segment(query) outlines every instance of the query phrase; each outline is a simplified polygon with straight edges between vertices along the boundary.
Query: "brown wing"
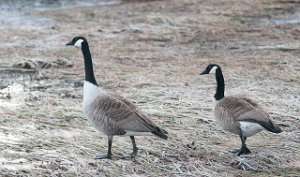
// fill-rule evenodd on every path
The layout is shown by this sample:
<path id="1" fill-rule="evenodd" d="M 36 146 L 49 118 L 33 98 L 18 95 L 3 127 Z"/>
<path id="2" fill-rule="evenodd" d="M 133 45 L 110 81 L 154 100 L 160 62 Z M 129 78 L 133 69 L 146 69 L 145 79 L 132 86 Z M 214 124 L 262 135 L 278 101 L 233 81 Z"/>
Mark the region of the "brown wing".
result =
<path id="1" fill-rule="evenodd" d="M 137 109 L 137 106 L 131 101 L 119 95 L 114 94 L 110 93 L 107 94 L 121 101 L 131 108 L 133 109 Z"/>
<path id="2" fill-rule="evenodd" d="M 128 106 L 133 109 L 136 114 L 140 117 L 145 118 L 143 119 L 141 120 L 143 121 L 151 121 L 148 123 L 155 125 L 154 121 L 153 123 L 150 117 L 142 112 L 133 102 L 119 95 L 109 93 L 111 94 L 108 95 L 112 95 L 110 96 L 114 97 L 120 101 L 124 103 Z M 168 134 L 167 131 L 163 130 L 164 133 Z"/>
<path id="3" fill-rule="evenodd" d="M 223 124 L 225 124 L 229 122 L 235 122 L 237 123 L 241 121 L 250 122 L 254 122 L 259 124 L 269 131 L 276 133 L 278 133 L 282 132 L 282 131 L 279 126 L 273 123 L 270 116 L 267 112 L 263 110 L 263 108 L 250 99 L 248 98 L 230 97 L 226 97 L 218 103 L 217 106 L 220 118 L 221 117 L 226 117 L 226 120 L 223 120 Z"/>
<path id="4" fill-rule="evenodd" d="M 253 117 L 254 119 L 255 120 L 250 119 L 249 121 L 257 122 L 261 125 L 266 129 L 271 132 L 276 133 L 281 133 L 282 131 L 282 130 L 278 125 L 273 122 L 271 116 L 265 111 L 264 110 L 261 106 L 256 104 L 256 103 L 251 100 L 247 98 L 241 98 L 246 101 L 254 107 L 254 110 L 248 113 L 250 114 L 246 116 Z"/>
<path id="5" fill-rule="evenodd" d="M 223 109 L 227 111 L 227 115 L 228 114 L 236 121 L 244 121 L 249 120 L 263 122 L 268 122 L 269 120 L 269 116 L 261 107 L 251 100 L 247 98 L 231 97 L 227 97 L 222 101 L 222 105 Z"/>
<path id="6" fill-rule="evenodd" d="M 240 102 L 243 106 L 248 108 L 249 106 L 249 109 L 245 112 L 237 117 L 237 120 L 242 120 L 240 121 L 246 120 L 254 122 L 263 123 L 269 123 L 270 119 L 270 117 L 268 113 L 260 106 L 251 100 L 252 99 L 246 98 L 242 98 L 237 102 Z"/>
<path id="7" fill-rule="evenodd" d="M 272 132 L 276 132 L 281 131 L 279 127 L 273 123 L 269 114 L 260 106 L 250 99 L 248 98 L 244 98 L 228 97 L 227 104 L 227 110 L 234 120 L 238 122 L 239 121 L 253 122 L 258 123 L 262 126 L 268 130 Z"/>
<path id="8" fill-rule="evenodd" d="M 118 95 L 106 94 L 108 95 L 104 95 L 100 96 L 95 100 L 94 105 L 95 109 L 93 110 L 97 110 L 100 114 L 104 114 L 109 120 L 114 122 L 116 126 L 118 126 L 120 129 L 133 131 L 140 132 L 151 132 L 154 134 L 163 138 L 165 138 L 163 133 L 160 128 L 156 126 L 154 122 L 147 116 L 140 111 L 132 102 Z M 161 137 L 160 133 L 162 133 Z"/>

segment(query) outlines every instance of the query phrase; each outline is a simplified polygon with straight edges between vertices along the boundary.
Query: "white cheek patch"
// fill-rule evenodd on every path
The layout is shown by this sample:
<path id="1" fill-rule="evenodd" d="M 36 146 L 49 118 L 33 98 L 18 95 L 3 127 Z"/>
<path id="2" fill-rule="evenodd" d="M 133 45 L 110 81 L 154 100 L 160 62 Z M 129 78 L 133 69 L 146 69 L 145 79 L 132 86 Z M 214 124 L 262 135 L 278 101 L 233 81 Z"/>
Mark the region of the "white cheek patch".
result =
<path id="1" fill-rule="evenodd" d="M 76 47 L 81 48 L 82 44 L 83 41 L 84 43 L 84 40 L 83 39 L 79 39 L 79 41 L 78 39 L 74 45 Z"/>
<path id="2" fill-rule="evenodd" d="M 214 67 L 210 70 L 209 74 L 215 74 L 218 67 L 216 66 L 212 66 Z"/>

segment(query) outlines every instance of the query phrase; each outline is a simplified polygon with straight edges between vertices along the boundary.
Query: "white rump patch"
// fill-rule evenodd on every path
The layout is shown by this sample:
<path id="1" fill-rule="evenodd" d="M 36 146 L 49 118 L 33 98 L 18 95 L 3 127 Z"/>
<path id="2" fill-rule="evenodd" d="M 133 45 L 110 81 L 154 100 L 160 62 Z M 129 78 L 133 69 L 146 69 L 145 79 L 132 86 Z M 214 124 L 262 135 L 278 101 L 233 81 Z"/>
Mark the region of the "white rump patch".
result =
<path id="1" fill-rule="evenodd" d="M 212 66 L 214 67 L 210 70 L 209 74 L 215 74 L 216 73 L 216 69 L 219 67 L 216 66 Z"/>
<path id="2" fill-rule="evenodd" d="M 126 134 L 122 136 L 153 136 L 155 135 L 150 132 L 137 132 L 128 130 L 124 130 L 126 131 Z"/>
<path id="3" fill-rule="evenodd" d="M 84 105 L 90 104 L 91 102 L 103 92 L 99 87 L 87 81 L 84 81 L 84 86 L 83 91 L 84 97 L 83 102 L 84 100 Z"/>
<path id="4" fill-rule="evenodd" d="M 76 47 L 81 48 L 82 44 L 83 41 L 84 43 L 84 40 L 83 39 L 79 39 L 79 41 L 78 39 L 74 45 Z"/>
<path id="5" fill-rule="evenodd" d="M 240 125 L 240 127 L 242 131 L 244 136 L 247 137 L 253 136 L 254 135 L 258 133 L 263 130 L 265 129 L 260 125 L 260 124 L 252 122 L 242 122 L 241 120 Z"/>

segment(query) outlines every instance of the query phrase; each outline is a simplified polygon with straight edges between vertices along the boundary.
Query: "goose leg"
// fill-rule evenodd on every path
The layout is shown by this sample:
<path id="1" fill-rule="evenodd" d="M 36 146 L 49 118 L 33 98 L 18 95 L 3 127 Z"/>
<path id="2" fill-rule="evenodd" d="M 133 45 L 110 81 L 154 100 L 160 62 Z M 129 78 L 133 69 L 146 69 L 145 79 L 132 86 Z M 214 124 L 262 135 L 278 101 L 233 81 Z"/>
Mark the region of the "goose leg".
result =
<path id="1" fill-rule="evenodd" d="M 132 142 L 133 148 L 133 152 L 131 153 L 130 154 L 131 157 L 135 157 L 137 155 L 138 151 L 138 149 L 136 145 L 134 136 L 130 136 L 130 138 Z"/>
<path id="2" fill-rule="evenodd" d="M 242 147 L 241 148 L 237 148 L 229 150 L 229 152 L 233 153 L 237 153 L 241 151 Z M 244 142 L 246 142 L 246 137 L 244 137 Z"/>
<path id="3" fill-rule="evenodd" d="M 101 155 L 96 155 L 95 159 L 111 159 L 112 155 L 111 150 L 112 146 L 113 136 L 108 136 L 108 150 L 107 154 Z"/>
<path id="4" fill-rule="evenodd" d="M 131 142 L 132 140 L 133 152 L 128 154 L 123 155 L 124 157 L 125 158 L 129 158 L 127 157 L 131 158 L 135 157 L 137 155 L 138 151 L 138 149 L 136 145 L 134 136 L 130 136 Z"/>
<path id="5" fill-rule="evenodd" d="M 240 136 L 239 134 L 242 143 L 241 147 L 238 153 L 238 157 L 239 156 L 243 154 L 248 154 L 252 152 L 247 148 L 247 147 L 245 143 L 246 141 L 246 137 L 243 136 L 242 131 L 240 131 Z"/>

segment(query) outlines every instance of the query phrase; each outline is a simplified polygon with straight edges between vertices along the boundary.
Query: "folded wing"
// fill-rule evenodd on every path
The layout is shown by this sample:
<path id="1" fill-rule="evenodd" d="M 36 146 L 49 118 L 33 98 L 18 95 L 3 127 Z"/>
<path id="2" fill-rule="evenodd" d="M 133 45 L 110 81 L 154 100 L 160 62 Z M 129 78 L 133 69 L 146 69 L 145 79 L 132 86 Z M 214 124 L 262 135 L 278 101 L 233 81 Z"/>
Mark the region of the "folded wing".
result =
<path id="1" fill-rule="evenodd" d="M 164 132 L 166 132 L 158 127 L 148 116 L 143 113 L 130 101 L 118 95 L 108 94 L 101 96 L 97 98 L 92 106 L 97 109 L 93 109 L 99 111 L 99 115 L 104 115 L 115 127 L 125 131 L 140 132 L 150 132 L 162 138 L 167 139 L 167 137 Z M 98 114 L 93 114 L 96 115 Z"/>

